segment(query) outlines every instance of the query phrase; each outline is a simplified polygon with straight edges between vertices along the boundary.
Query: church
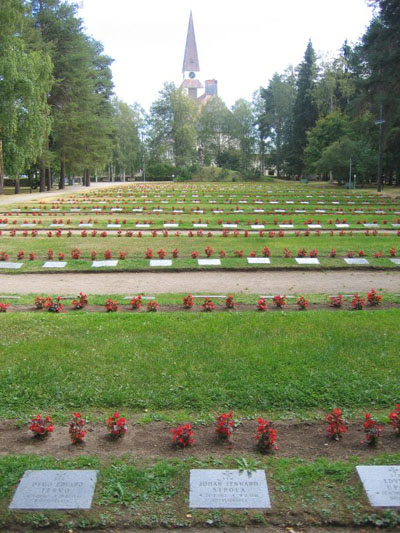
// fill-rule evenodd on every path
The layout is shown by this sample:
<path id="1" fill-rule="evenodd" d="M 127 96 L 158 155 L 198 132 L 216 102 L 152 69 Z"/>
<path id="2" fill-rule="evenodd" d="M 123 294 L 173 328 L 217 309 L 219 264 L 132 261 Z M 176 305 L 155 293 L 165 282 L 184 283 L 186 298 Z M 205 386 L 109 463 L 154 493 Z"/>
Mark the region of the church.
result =
<path id="1" fill-rule="evenodd" d="M 204 104 L 213 97 L 218 95 L 218 89 L 217 80 L 213 79 L 209 80 L 205 80 L 205 92 L 199 96 L 198 91 L 204 88 L 204 86 L 198 78 L 197 75 L 200 71 L 195 35 L 192 12 L 190 13 L 188 28 L 182 69 L 183 81 L 180 87 L 187 92 L 188 96 L 202 104 Z"/>

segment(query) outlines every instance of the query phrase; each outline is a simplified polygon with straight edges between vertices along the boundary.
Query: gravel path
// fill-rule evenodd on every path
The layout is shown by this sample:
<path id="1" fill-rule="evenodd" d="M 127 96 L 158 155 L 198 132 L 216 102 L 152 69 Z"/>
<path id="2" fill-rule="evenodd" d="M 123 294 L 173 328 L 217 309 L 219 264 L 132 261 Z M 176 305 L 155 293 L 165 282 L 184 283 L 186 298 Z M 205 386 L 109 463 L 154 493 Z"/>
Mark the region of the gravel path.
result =
<path id="1" fill-rule="evenodd" d="M 150 294 L 191 292 L 196 293 L 253 293 L 262 295 L 275 294 L 305 293 L 350 294 L 359 291 L 367 291 L 372 288 L 389 292 L 400 293 L 400 271 L 390 272 L 376 271 L 353 271 L 323 272 L 193 272 L 171 273 L 166 272 L 152 273 L 95 273 L 87 274 L 71 273 L 0 275 L 0 294 L 49 293 L 63 295 L 73 295 L 81 291 L 90 294 L 118 294 L 129 295 L 139 293 Z"/>

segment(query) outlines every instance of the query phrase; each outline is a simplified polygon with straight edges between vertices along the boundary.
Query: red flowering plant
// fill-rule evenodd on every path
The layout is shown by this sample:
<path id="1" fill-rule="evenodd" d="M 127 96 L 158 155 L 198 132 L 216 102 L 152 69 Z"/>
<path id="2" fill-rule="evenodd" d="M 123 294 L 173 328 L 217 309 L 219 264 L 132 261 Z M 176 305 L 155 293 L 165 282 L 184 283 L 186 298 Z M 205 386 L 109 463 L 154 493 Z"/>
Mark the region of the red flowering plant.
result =
<path id="1" fill-rule="evenodd" d="M 365 299 L 361 297 L 356 293 L 353 297 L 352 304 L 351 304 L 353 309 L 356 310 L 362 310 L 365 304 Z"/>
<path id="2" fill-rule="evenodd" d="M 267 310 L 267 306 L 266 301 L 264 298 L 260 298 L 257 302 L 257 310 L 260 311 L 265 311 Z"/>
<path id="3" fill-rule="evenodd" d="M 394 247 L 392 247 L 391 249 L 390 247 L 389 253 L 391 257 L 395 257 L 396 255 L 396 251 Z"/>
<path id="4" fill-rule="evenodd" d="M 65 254 L 61 252 L 58 254 L 58 260 L 60 261 L 64 260 L 65 256 Z"/>
<path id="5" fill-rule="evenodd" d="M 115 438 L 123 437 L 127 431 L 127 423 L 126 418 L 120 416 L 118 411 L 114 413 L 114 414 L 107 419 L 107 426 L 109 430 L 111 438 Z"/>
<path id="6" fill-rule="evenodd" d="M 368 293 L 367 298 L 368 304 L 371 306 L 378 306 L 380 303 L 382 299 L 382 296 L 378 295 L 374 289 L 373 289 Z"/>
<path id="7" fill-rule="evenodd" d="M 366 412 L 365 416 L 365 420 L 363 424 L 365 433 L 366 443 L 371 446 L 377 446 L 378 440 L 381 435 L 382 430 L 382 426 L 378 424 L 378 422 L 372 418 L 370 414 Z"/>
<path id="8" fill-rule="evenodd" d="M 194 303 L 194 299 L 191 293 L 188 294 L 188 295 L 183 298 L 183 304 L 185 309 L 189 309 L 193 307 Z"/>
<path id="9" fill-rule="evenodd" d="M 140 308 L 142 305 L 142 296 L 140 295 L 137 296 L 132 298 L 129 303 L 132 307 L 132 309 L 140 309 Z"/>
<path id="10" fill-rule="evenodd" d="M 151 249 L 147 248 L 145 256 L 148 259 L 152 259 L 153 255 L 153 253 Z"/>
<path id="11" fill-rule="evenodd" d="M 69 432 L 72 444 L 82 443 L 86 434 L 86 430 L 84 429 L 85 425 L 85 420 L 81 416 L 81 412 L 72 413 L 72 417 L 70 421 Z"/>
<path id="12" fill-rule="evenodd" d="M 343 304 L 343 296 L 339 294 L 338 296 L 331 296 L 330 299 L 330 306 L 333 307 L 337 308 L 341 308 Z"/>
<path id="13" fill-rule="evenodd" d="M 48 260 L 52 260 L 54 257 L 54 253 L 52 249 L 48 249 L 47 254 L 47 258 Z"/>
<path id="14" fill-rule="evenodd" d="M 207 297 L 206 297 L 203 304 L 202 305 L 203 311 L 207 312 L 211 312 L 215 310 L 216 308 L 215 304 L 213 304 L 211 299 Z"/>
<path id="15" fill-rule="evenodd" d="M 174 258 L 178 258 L 178 250 L 176 247 L 172 252 L 172 257 Z"/>
<path id="16" fill-rule="evenodd" d="M 299 310 L 305 310 L 307 309 L 309 304 L 307 300 L 301 295 L 297 300 L 296 302 Z"/>
<path id="17" fill-rule="evenodd" d="M 302 249 L 298 250 L 297 257 L 302 258 L 300 257 L 305 257 L 307 256 L 307 252 L 305 248 L 300 248 Z"/>
<path id="18" fill-rule="evenodd" d="M 123 251 L 120 251 L 119 254 L 119 259 L 121 260 L 125 260 L 127 256 L 127 252 Z"/>
<path id="19" fill-rule="evenodd" d="M 226 252 L 223 250 L 221 250 L 219 254 L 220 256 L 220 258 L 225 258 L 226 256 Z"/>
<path id="20" fill-rule="evenodd" d="M 172 428 L 170 431 L 172 435 L 172 444 L 182 448 L 190 446 L 195 442 L 193 429 L 192 429 L 191 425 L 187 423 L 188 424 L 180 425 L 176 428 Z"/>
<path id="21" fill-rule="evenodd" d="M 159 249 L 161 250 L 157 251 L 157 256 L 158 254 L 159 259 L 164 259 L 166 255 L 166 251 L 163 249 Z"/>
<path id="22" fill-rule="evenodd" d="M 81 251 L 77 248 L 75 248 L 71 250 L 71 255 L 72 259 L 80 259 L 81 255 Z"/>
<path id="23" fill-rule="evenodd" d="M 35 418 L 31 419 L 29 426 L 29 429 L 34 433 L 34 437 L 43 438 L 47 437 L 49 433 L 53 432 L 54 426 L 52 420 L 49 415 L 42 419 L 41 414 L 37 414 Z"/>
<path id="24" fill-rule="evenodd" d="M 329 256 L 333 258 L 336 257 L 337 253 L 336 249 L 334 248 L 332 248 L 330 252 Z"/>
<path id="25" fill-rule="evenodd" d="M 396 431 L 398 436 L 400 436 L 400 403 L 397 403 L 395 409 L 389 413 L 389 419 L 391 420 L 391 424 L 394 428 Z"/>
<path id="26" fill-rule="evenodd" d="M 335 440 L 339 440 L 343 434 L 347 432 L 347 427 L 342 417 L 342 411 L 338 408 L 334 408 L 331 413 L 326 415 L 325 419 L 329 424 L 326 430 L 330 439 Z"/>
<path id="27" fill-rule="evenodd" d="M 243 257 L 243 250 L 235 250 L 234 253 L 235 257 Z"/>
<path id="28" fill-rule="evenodd" d="M 49 296 L 45 297 L 41 297 L 39 294 L 38 296 L 36 296 L 34 304 L 36 309 L 42 309 L 46 308 L 46 303 L 50 300 L 51 302 L 51 298 Z"/>
<path id="29" fill-rule="evenodd" d="M 78 297 L 72 301 L 72 305 L 74 310 L 78 310 L 82 309 L 88 305 L 88 299 L 87 295 L 81 292 L 80 292 Z"/>
<path id="30" fill-rule="evenodd" d="M 216 420 L 217 424 L 216 429 L 216 433 L 220 439 L 229 440 L 233 432 L 235 426 L 235 422 L 233 418 L 233 414 L 231 410 L 228 414 L 224 413 L 218 416 Z"/>
<path id="31" fill-rule="evenodd" d="M 104 258 L 107 260 L 112 258 L 112 254 L 111 250 L 107 249 L 104 253 Z"/>
<path id="32" fill-rule="evenodd" d="M 191 253 L 191 257 L 194 259 L 198 258 L 199 256 L 200 255 L 198 251 L 194 251 Z"/>
<path id="33" fill-rule="evenodd" d="M 228 295 L 225 301 L 226 308 L 229 309 L 233 309 L 236 307 L 236 303 L 234 301 L 233 295 L 229 294 L 231 295 Z"/>
<path id="34" fill-rule="evenodd" d="M 271 253 L 270 249 L 268 247 L 264 247 L 262 251 L 263 256 L 266 257 L 270 257 Z"/>
<path id="35" fill-rule="evenodd" d="M 49 298 L 47 298 L 44 306 L 46 307 L 49 312 L 59 313 L 63 310 L 64 306 L 65 305 L 61 303 L 61 297 L 59 296 L 54 300 L 48 297 Z"/>
<path id="36" fill-rule="evenodd" d="M 5 302 L 0 302 L 0 312 L 6 312 L 9 307 L 9 303 L 8 302 L 4 303 Z"/>
<path id="37" fill-rule="evenodd" d="M 5 251 L 1 251 L 0 254 L 0 261 L 8 261 L 9 256 Z"/>
<path id="38" fill-rule="evenodd" d="M 98 254 L 99 253 L 95 250 L 94 249 L 91 253 L 91 259 L 94 260 L 95 260 Z"/>
<path id="39" fill-rule="evenodd" d="M 118 306 L 117 301 L 113 301 L 109 298 L 108 297 L 104 305 L 107 312 L 115 312 L 118 310 Z"/>
<path id="40" fill-rule="evenodd" d="M 17 255 L 17 259 L 19 260 L 23 260 L 24 258 L 24 251 L 22 250 L 20 250 Z"/>
<path id="41" fill-rule="evenodd" d="M 146 306 L 146 311 L 149 312 L 157 312 L 158 310 L 159 304 L 154 300 L 152 300 L 148 302 Z"/>
<path id="42" fill-rule="evenodd" d="M 209 246 L 207 246 L 204 251 L 205 251 L 205 253 L 207 257 L 211 257 L 211 256 L 214 252 L 214 250 Z"/>
<path id="43" fill-rule="evenodd" d="M 283 252 L 283 256 L 286 258 L 290 258 L 292 253 L 291 250 L 290 250 L 286 248 L 285 248 Z"/>
<path id="44" fill-rule="evenodd" d="M 257 446 L 260 452 L 264 454 L 272 450 L 277 450 L 278 448 L 275 444 L 277 432 L 272 423 L 267 420 L 260 417 L 258 420 L 258 425 L 256 437 L 257 441 Z"/>
<path id="45" fill-rule="evenodd" d="M 283 308 L 286 304 L 286 296 L 277 295 L 273 297 L 273 301 L 275 304 L 277 308 Z"/>

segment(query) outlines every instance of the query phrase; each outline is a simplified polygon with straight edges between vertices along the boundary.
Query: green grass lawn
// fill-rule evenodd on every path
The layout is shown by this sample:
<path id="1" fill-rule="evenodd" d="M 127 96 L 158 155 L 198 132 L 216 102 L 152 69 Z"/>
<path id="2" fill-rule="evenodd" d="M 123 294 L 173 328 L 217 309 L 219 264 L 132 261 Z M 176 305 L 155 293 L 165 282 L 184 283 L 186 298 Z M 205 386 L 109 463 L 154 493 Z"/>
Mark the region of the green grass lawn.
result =
<path id="1" fill-rule="evenodd" d="M 336 314 L 328 311 L 266 314 L 250 313 L 187 314 L 181 313 L 157 314 L 129 314 L 71 313 L 63 315 L 22 313 L 2 315 L 0 366 L 0 416 L 20 418 L 34 414 L 39 408 L 63 415 L 71 410 L 126 408 L 134 410 L 184 410 L 195 413 L 216 411 L 231 408 L 253 413 L 275 409 L 292 411 L 339 406 L 351 409 L 358 407 L 388 407 L 398 401 L 398 385 L 400 378 L 398 309 L 366 312 L 344 311 Z"/>

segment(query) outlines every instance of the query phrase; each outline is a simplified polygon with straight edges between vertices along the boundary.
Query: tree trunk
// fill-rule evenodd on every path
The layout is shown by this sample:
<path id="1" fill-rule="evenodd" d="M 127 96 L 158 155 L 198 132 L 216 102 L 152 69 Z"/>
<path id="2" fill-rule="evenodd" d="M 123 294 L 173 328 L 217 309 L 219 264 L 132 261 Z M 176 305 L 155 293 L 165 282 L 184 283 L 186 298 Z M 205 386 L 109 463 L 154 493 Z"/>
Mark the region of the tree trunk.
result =
<path id="1" fill-rule="evenodd" d="M 85 186 L 88 187 L 90 186 L 90 176 L 89 169 L 85 169 Z"/>
<path id="2" fill-rule="evenodd" d="M 65 162 L 63 158 L 61 161 L 60 174 L 59 189 L 64 189 L 65 187 Z"/>
<path id="3" fill-rule="evenodd" d="M 41 159 L 40 164 L 40 192 L 45 192 L 45 174 L 46 172 L 45 163 L 44 159 Z"/>
<path id="4" fill-rule="evenodd" d="M 18 175 L 15 179 L 15 194 L 19 194 L 20 192 L 20 179 Z"/>
<path id="5" fill-rule="evenodd" d="M 47 187 L 47 191 L 51 191 L 51 179 L 50 168 L 48 168 L 46 167 L 45 171 L 46 183 Z"/>
<path id="6" fill-rule="evenodd" d="M 2 142 L 2 138 L 0 138 L 0 194 L 3 194 L 4 183 L 4 179 L 3 160 L 3 155 Z"/>

